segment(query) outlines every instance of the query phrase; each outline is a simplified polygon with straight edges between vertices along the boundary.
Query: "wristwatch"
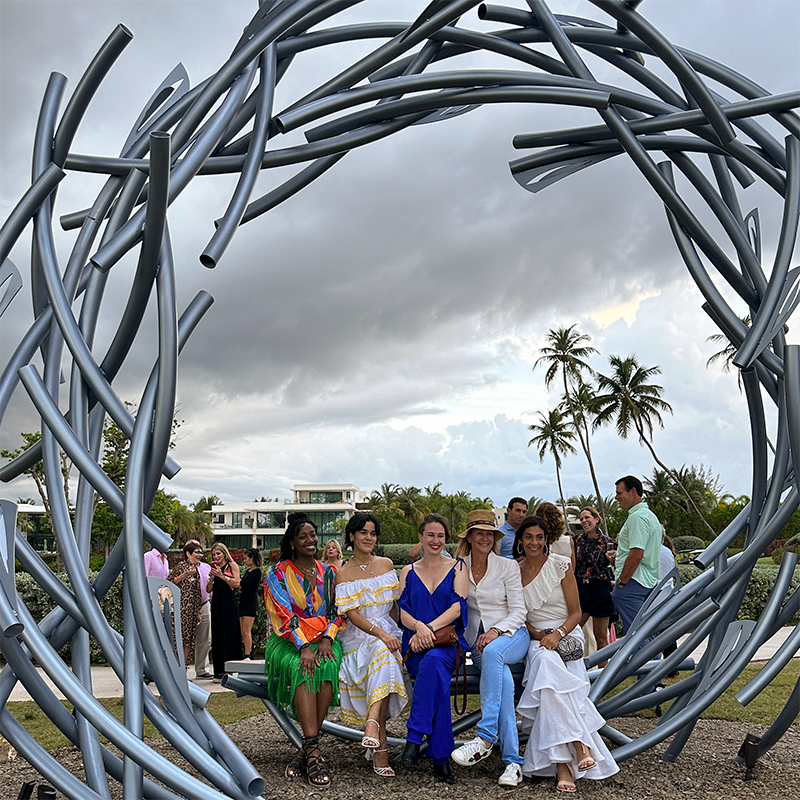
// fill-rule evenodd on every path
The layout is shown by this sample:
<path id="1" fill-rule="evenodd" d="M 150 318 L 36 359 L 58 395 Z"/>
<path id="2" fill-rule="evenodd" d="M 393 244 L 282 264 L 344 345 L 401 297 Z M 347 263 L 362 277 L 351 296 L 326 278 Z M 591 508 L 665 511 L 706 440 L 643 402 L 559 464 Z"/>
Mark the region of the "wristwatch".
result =
<path id="1" fill-rule="evenodd" d="M 623 588 L 627 583 L 628 582 L 622 583 L 619 579 L 618 581 L 617 579 L 616 584 L 619 588 Z"/>

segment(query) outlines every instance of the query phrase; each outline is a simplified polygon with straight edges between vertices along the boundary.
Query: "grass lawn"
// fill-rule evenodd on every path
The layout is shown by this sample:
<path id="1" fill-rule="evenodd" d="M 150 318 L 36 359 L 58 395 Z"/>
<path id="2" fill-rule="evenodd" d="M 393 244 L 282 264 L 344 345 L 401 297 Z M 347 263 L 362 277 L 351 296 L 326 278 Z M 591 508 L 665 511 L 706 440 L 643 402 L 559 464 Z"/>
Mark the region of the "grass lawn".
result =
<path id="1" fill-rule="evenodd" d="M 47 750 L 70 745 L 69 741 L 55 726 L 38 706 L 32 701 L 7 703 L 7 708 L 17 721 Z M 226 691 L 211 694 L 206 705 L 207 709 L 220 724 L 224 725 L 257 715 L 265 711 L 265 707 L 259 699 L 249 697 L 237 698 L 233 692 Z M 98 701 L 121 721 L 123 717 L 123 698 L 109 698 Z M 145 737 L 158 737 L 159 733 L 149 720 L 145 718 L 144 733 Z M 72 704 L 62 701 L 66 708 L 72 711 Z M 108 741 L 101 737 L 102 742 Z"/>
<path id="2" fill-rule="evenodd" d="M 789 663 L 767 688 L 746 707 L 741 706 L 734 696 L 760 669 L 762 665 L 749 665 L 728 690 L 701 715 L 703 719 L 719 719 L 764 725 L 770 725 L 781 710 L 800 676 L 800 660 L 796 659 Z M 41 745 L 48 750 L 70 744 L 67 738 L 60 733 L 37 705 L 31 701 L 8 703 L 7 709 Z M 206 707 L 220 724 L 224 725 L 260 714 L 265 710 L 260 700 L 247 697 L 237 698 L 233 692 L 211 693 Z M 121 721 L 123 714 L 123 699 L 116 698 L 99 701 Z M 145 737 L 159 736 L 158 731 L 145 719 Z M 468 711 L 476 710 L 479 706 L 479 696 L 469 696 Z M 654 711 L 648 710 L 637 714 L 644 717 L 654 717 Z M 632 678 L 620 685 L 617 691 L 632 683 Z M 71 711 L 72 705 L 64 701 L 65 706 Z"/>

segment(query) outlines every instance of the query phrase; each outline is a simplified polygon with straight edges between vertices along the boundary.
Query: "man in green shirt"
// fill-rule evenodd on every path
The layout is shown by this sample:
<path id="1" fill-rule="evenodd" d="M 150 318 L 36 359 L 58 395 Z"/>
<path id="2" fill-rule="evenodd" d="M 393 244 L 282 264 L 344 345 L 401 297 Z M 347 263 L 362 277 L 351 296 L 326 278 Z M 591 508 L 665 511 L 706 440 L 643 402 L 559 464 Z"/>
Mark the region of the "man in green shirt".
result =
<path id="1" fill-rule="evenodd" d="M 615 564 L 616 579 L 612 597 L 627 633 L 637 613 L 659 580 L 659 556 L 662 537 L 661 523 L 643 500 L 643 485 L 637 477 L 628 475 L 616 481 L 616 500 L 622 508 L 628 511 L 628 516 L 619 534 Z"/>

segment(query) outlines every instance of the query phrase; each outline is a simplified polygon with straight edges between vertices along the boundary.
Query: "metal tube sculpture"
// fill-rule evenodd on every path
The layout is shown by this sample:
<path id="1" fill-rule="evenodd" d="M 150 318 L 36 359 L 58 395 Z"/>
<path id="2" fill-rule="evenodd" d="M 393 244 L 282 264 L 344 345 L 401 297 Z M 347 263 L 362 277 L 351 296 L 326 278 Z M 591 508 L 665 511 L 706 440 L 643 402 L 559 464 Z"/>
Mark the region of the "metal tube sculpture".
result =
<path id="1" fill-rule="evenodd" d="M 517 136 L 513 146 L 534 152 L 510 163 L 512 176 L 531 193 L 611 157 L 626 153 L 662 200 L 678 250 L 705 300 L 704 309 L 736 347 L 752 426 L 753 501 L 695 562 L 706 571 L 681 589 L 670 575 L 662 592 L 640 614 L 626 638 L 591 658 L 590 665 L 612 657 L 593 683 L 592 696 L 607 719 L 659 703 L 667 694 L 649 691 L 704 639 L 708 648 L 693 673 L 666 691 L 674 701 L 654 730 L 632 741 L 607 725 L 620 761 L 674 735 L 665 759 L 676 759 L 701 712 L 729 686 L 761 644 L 800 609 L 800 591 L 788 591 L 797 556 L 786 554 L 766 609 L 758 622 L 735 621 L 755 561 L 800 503 L 800 348 L 785 344 L 784 325 L 798 303 L 798 267 L 791 267 L 800 210 L 800 91 L 776 96 L 724 65 L 671 44 L 637 10 L 638 0 L 591 0 L 608 18 L 603 22 L 553 14 L 544 0 L 528 0 L 527 9 L 480 5 L 473 0 L 434 0 L 414 23 L 363 23 L 320 29 L 322 22 L 358 0 L 269 0 L 263 3 L 220 70 L 193 88 L 181 64 L 165 78 L 132 126 L 117 158 L 71 154 L 71 143 L 97 88 L 133 35 L 121 24 L 98 51 L 59 118 L 66 78 L 54 72 L 44 95 L 35 139 L 31 185 L 0 230 L 1 314 L 23 283 L 7 254 L 32 222 L 30 270 L 34 318 L 0 376 L 0 419 L 20 382 L 42 417 L 42 441 L 0 469 L 0 480 L 11 480 L 42 460 L 58 545 L 71 583 L 62 585 L 16 530 L 16 506 L 3 501 L 0 537 L 0 649 L 8 664 L 0 674 L 0 731 L 48 780 L 73 799 L 109 798 L 108 774 L 122 783 L 126 798 L 254 798 L 265 783 L 204 709 L 208 693 L 187 682 L 180 652 L 172 647 L 142 563 L 143 540 L 163 551 L 171 542 L 147 517 L 162 475 L 171 478 L 179 467 L 167 456 L 180 350 L 214 300 L 202 291 L 179 316 L 168 207 L 198 174 L 240 174 L 226 211 L 199 259 L 208 268 L 219 263 L 238 226 L 249 223 L 310 184 L 352 150 L 413 125 L 441 121 L 491 103 L 552 103 L 596 109 L 598 125 Z M 364 39 L 378 40 L 375 50 L 284 109 L 274 111 L 275 88 L 301 51 Z M 66 736 L 83 751 L 87 782 L 82 784 L 37 744 L 3 707 L 18 680 Z M 157 297 L 158 352 L 134 419 L 112 387 L 141 323 L 154 285 Z M 91 352 L 108 272 L 129 250 L 139 252 L 135 279 L 111 344 L 99 364 Z M 90 207 L 60 217 L 62 230 L 80 229 L 65 268 L 57 257 L 54 206 L 59 184 L 74 171 L 108 176 Z M 764 267 L 758 210 L 743 215 L 736 189 L 760 180 L 783 199 L 784 214 L 771 269 Z M 125 684 L 125 725 L 116 720 L 92 697 L 88 642 L 90 633 Z M 124 520 L 123 534 L 92 584 L 87 575 L 94 492 Z M 131 441 L 124 493 L 117 488 L 99 465 L 101 433 L 108 414 Z M 38 626 L 14 588 L 16 557 L 57 606 Z M 145 714 L 208 783 L 187 774 L 141 741 Z M 796 630 L 766 668 L 737 695 L 748 703 L 790 659 L 800 636 Z M 111 629 L 98 604 L 124 569 L 124 636 Z M 605 701 L 602 697 L 670 643 L 691 630 L 689 639 L 632 687 Z M 757 749 L 761 754 L 778 740 L 800 711 L 800 684 Z M 297 174 L 264 196 L 251 197 L 259 170 L 297 164 Z M 80 473 L 74 518 L 67 506 L 59 464 L 59 448 L 68 454 Z M 603 60 L 636 84 L 631 90 L 596 81 L 584 56 Z M 507 68 L 445 69 L 446 60 L 477 51 L 493 54 Z M 681 193 L 683 186 L 694 188 L 725 234 L 718 242 Z M 764 394 L 776 407 L 778 436 L 770 475 L 767 457 Z M 717 286 L 722 279 L 749 308 L 753 326 L 743 325 Z M 69 714 L 32 668 L 33 657 L 76 708 Z M 469 30 L 458 21 L 475 6 L 480 17 L 501 26 L 489 33 Z M 68 409 L 58 406 L 64 348 L 71 356 Z M 302 128 L 307 143 L 280 148 L 280 135 Z M 786 131 L 778 142 L 758 120 L 767 114 Z M 727 559 L 726 546 L 746 530 L 745 551 Z M 647 67 L 649 60 L 670 71 L 675 87 Z M 143 686 L 143 674 L 155 680 L 163 706 Z M 121 759 L 98 740 L 101 733 L 124 754 Z M 70 641 L 71 670 L 57 654 Z M 43 373 L 29 363 L 38 350 L 44 359 Z M 707 78 L 726 88 L 724 95 L 707 86 Z M 713 181 L 697 165 L 708 159 Z"/>

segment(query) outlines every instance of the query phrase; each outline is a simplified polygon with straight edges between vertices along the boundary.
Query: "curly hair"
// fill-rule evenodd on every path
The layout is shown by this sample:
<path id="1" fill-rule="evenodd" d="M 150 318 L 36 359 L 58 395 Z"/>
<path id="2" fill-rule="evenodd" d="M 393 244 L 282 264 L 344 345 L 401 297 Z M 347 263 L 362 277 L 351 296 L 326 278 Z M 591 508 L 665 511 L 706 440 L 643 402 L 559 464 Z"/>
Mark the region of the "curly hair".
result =
<path id="1" fill-rule="evenodd" d="M 566 531 L 566 524 L 563 516 L 561 512 L 555 504 L 548 502 L 543 502 L 535 509 L 535 515 L 545 520 L 548 544 L 551 544 L 561 537 Z"/>
<path id="2" fill-rule="evenodd" d="M 356 532 L 363 530 L 367 522 L 372 522 L 375 527 L 376 539 L 380 539 L 381 529 L 380 521 L 376 515 L 369 511 L 360 511 L 355 513 L 348 521 L 344 533 L 344 544 L 347 549 L 353 549 L 353 537 Z"/>
<path id="3" fill-rule="evenodd" d="M 279 545 L 280 549 L 280 559 L 284 561 L 293 559 L 294 553 L 294 549 L 292 543 L 295 538 L 304 524 L 309 523 L 313 528 L 316 533 L 318 530 L 317 526 L 304 512 L 292 512 L 288 514 L 288 525 Z"/>

